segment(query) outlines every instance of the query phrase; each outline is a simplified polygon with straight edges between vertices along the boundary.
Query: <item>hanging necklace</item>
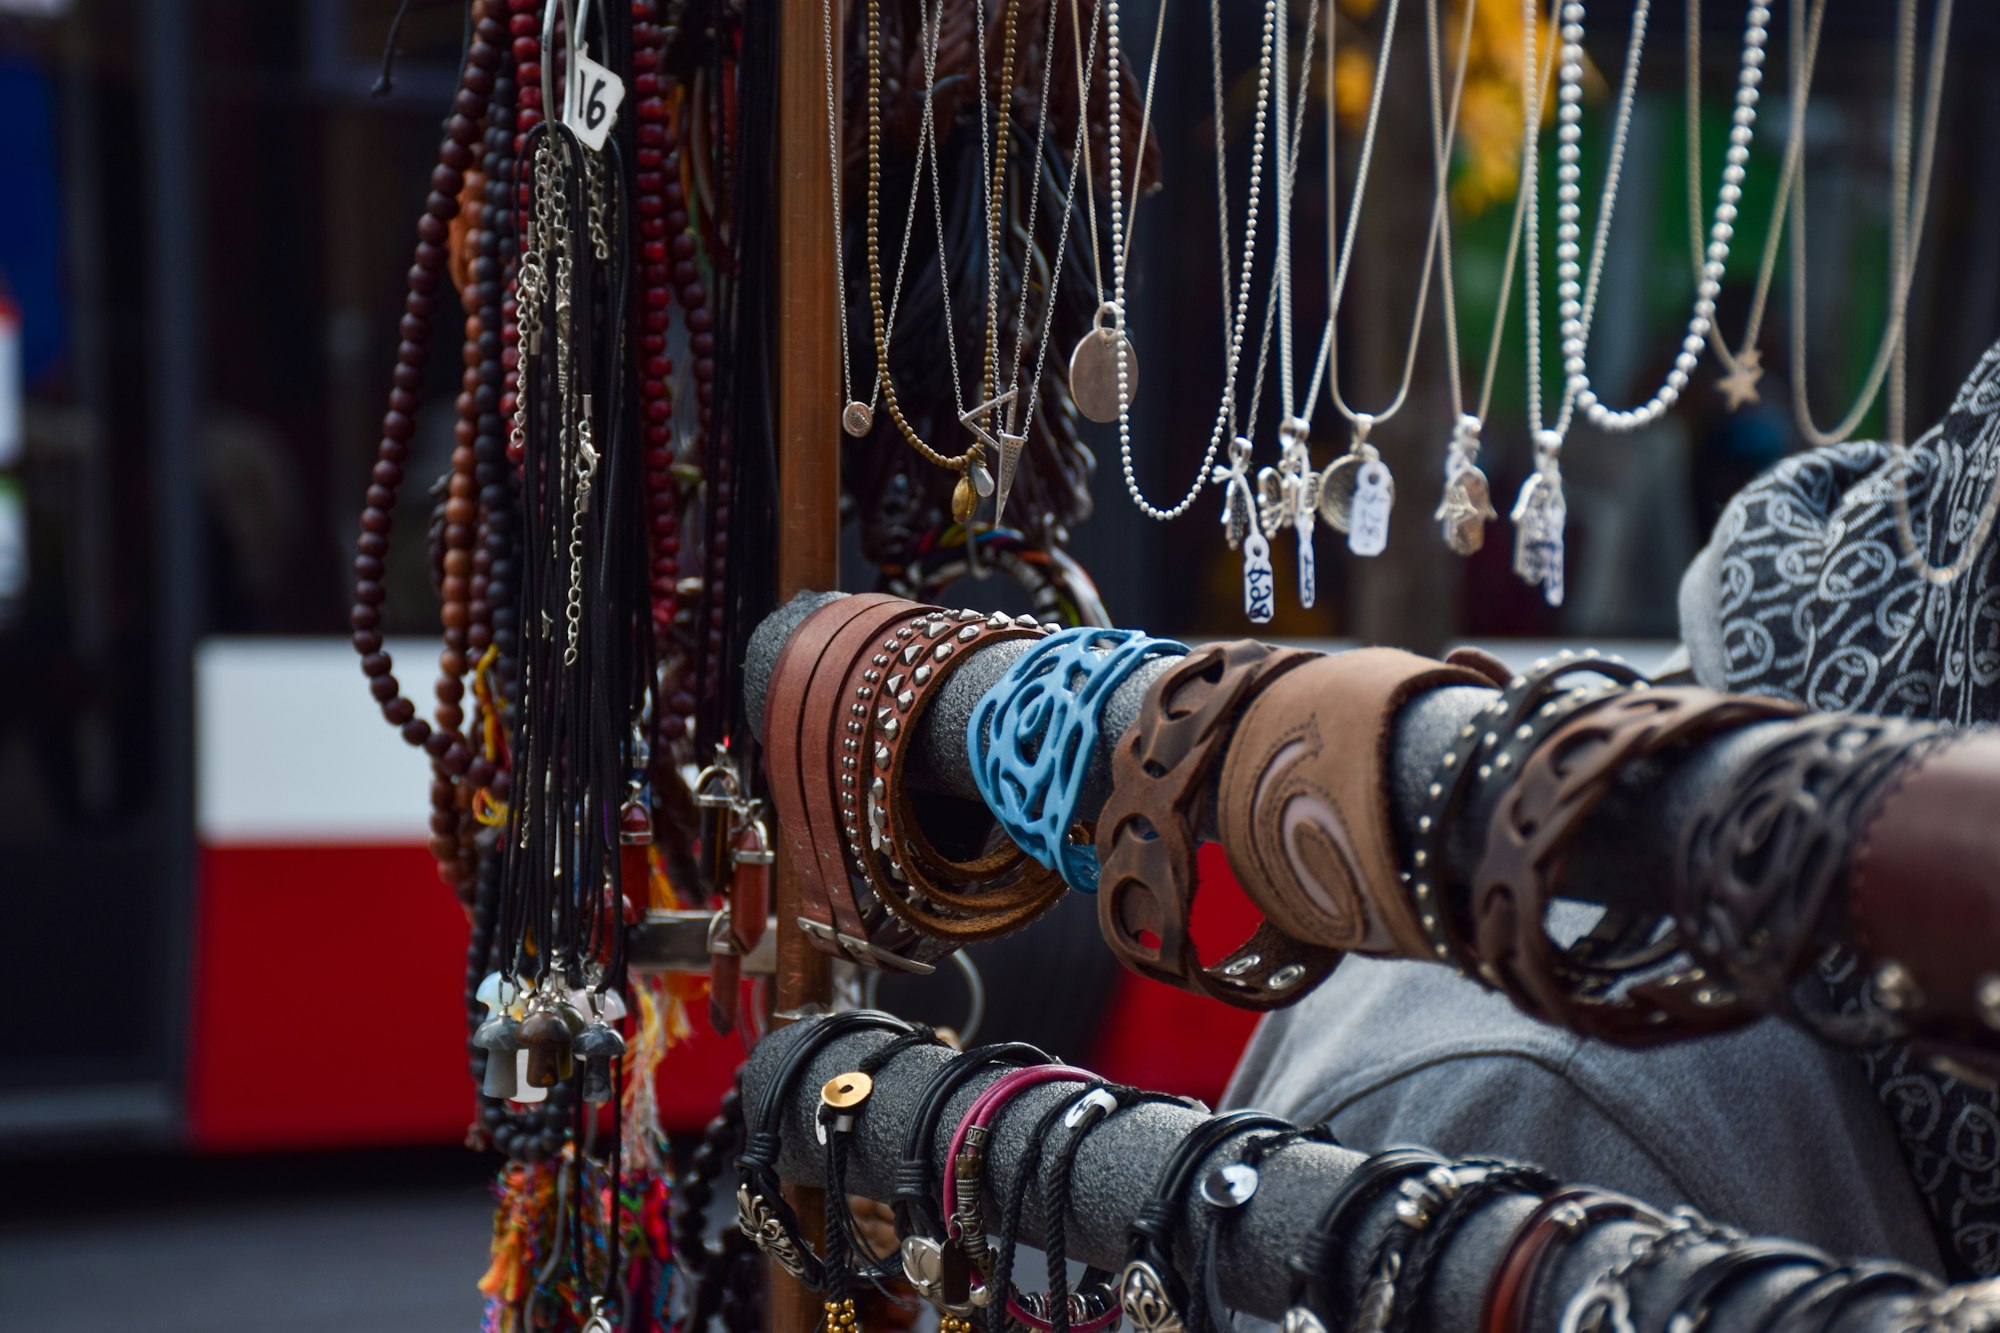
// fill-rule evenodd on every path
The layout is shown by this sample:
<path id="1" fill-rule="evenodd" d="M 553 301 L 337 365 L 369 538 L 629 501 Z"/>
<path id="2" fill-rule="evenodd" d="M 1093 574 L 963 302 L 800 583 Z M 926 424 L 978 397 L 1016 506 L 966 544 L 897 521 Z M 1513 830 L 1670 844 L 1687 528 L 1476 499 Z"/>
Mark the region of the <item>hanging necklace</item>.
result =
<path id="1" fill-rule="evenodd" d="M 1312 34 L 1320 16 L 1318 0 L 1306 5 L 1306 53 L 1300 62 L 1296 109 L 1286 97 L 1288 33 L 1282 21 L 1272 36 L 1272 83 L 1276 89 L 1276 181 L 1274 187 L 1278 252 L 1269 291 L 1264 294 L 1264 319 L 1241 433 L 1236 432 L 1236 404 L 1230 401 L 1230 459 L 1227 467 L 1217 463 L 1211 478 L 1222 487 L 1222 532 L 1227 543 L 1244 551 L 1244 614 L 1257 625 L 1269 621 L 1276 608 L 1269 536 L 1301 512 L 1310 516 L 1315 493 L 1301 490 L 1319 483 L 1309 466 L 1294 466 L 1269 489 L 1279 509 L 1260 496 L 1250 481 L 1258 405 L 1264 394 L 1264 368 L 1270 359 L 1270 339 L 1289 265 L 1292 189 L 1298 180 L 1298 147 L 1306 113 L 1312 63 Z M 1220 25 L 1210 13 L 1210 35 L 1216 54 L 1212 63 L 1216 101 L 1216 159 L 1219 179 L 1226 171 L 1222 131 L 1222 61 L 1220 57 Z M 1230 291 L 1228 287 L 1228 208 L 1224 191 L 1216 190 L 1224 266 L 1222 294 L 1225 333 L 1230 325 Z M 1300 551 L 1300 603 L 1310 607 L 1316 591 L 1309 521 Z M 1262 485 L 1273 468 L 1264 468 L 1257 478 Z M 1289 341 L 1279 351 L 1288 355 Z"/>
<path id="2" fill-rule="evenodd" d="M 1559 463 L 1562 435 L 1544 427 L 1542 412 L 1541 320 L 1539 222 L 1539 141 L 1542 92 L 1550 82 L 1546 72 L 1535 84 L 1531 95 L 1524 97 L 1523 165 L 1522 169 L 1526 399 L 1525 416 L 1533 440 L 1535 467 L 1519 492 L 1510 515 L 1516 538 L 1513 566 L 1516 575 L 1532 586 L 1540 587 L 1549 606 L 1560 606 L 1564 595 L 1564 535 L 1566 508 Z M 1523 0 L 1523 73 L 1536 68 L 1540 15 L 1537 0 Z M 1575 126 L 1574 103 L 1565 103 L 1566 127 Z"/>
<path id="3" fill-rule="evenodd" d="M 998 465 L 993 526 L 1000 526 L 1040 393 L 1063 267 L 1062 260 L 1074 211 L 1079 162 L 1088 150 L 1086 101 L 1080 100 L 1071 159 L 1047 282 L 1033 377 L 1024 401 L 1018 391 L 1023 352 L 1028 340 L 1028 307 L 1033 284 L 1027 279 L 1034 254 L 1034 240 L 1047 139 L 1056 29 L 1060 6 L 1049 0 L 1047 36 L 1044 44 L 1042 88 L 1036 118 L 1036 146 L 1026 221 L 1023 227 L 1024 247 L 1013 351 L 1007 382 L 1009 424 L 1000 428 L 995 445 Z M 1095 65 L 1099 4 L 1092 5 L 1091 50 L 1082 76 L 1087 90 L 1090 70 Z M 1081 45 L 1081 31 L 1076 31 L 1077 44 Z"/>
<path id="4" fill-rule="evenodd" d="M 1628 138 L 1638 65 L 1642 52 L 1651 0 L 1638 0 L 1633 13 L 1632 36 L 1603 196 L 1593 235 L 1588 295 L 1581 300 L 1576 245 L 1580 232 L 1578 145 L 1583 56 L 1584 0 L 1563 0 L 1561 35 L 1564 49 L 1558 75 L 1560 128 L 1558 150 L 1558 291 L 1566 383 L 1565 404 L 1555 431 L 1564 436 L 1573 409 L 1580 409 L 1594 426 L 1615 433 L 1630 433 L 1653 423 L 1677 400 L 1698 360 L 1712 328 L 1715 304 L 1730 250 L 1744 170 L 1754 129 L 1770 10 L 1763 0 L 1752 0 L 1747 11 L 1730 141 L 1693 311 L 1679 351 L 1664 383 L 1639 407 L 1622 411 L 1606 408 L 1593 390 L 1586 366 L 1587 349 L 1615 204 L 1618 177 Z"/>
<path id="5" fill-rule="evenodd" d="M 1123 315 L 1128 256 L 1132 247 L 1156 79 L 1162 49 L 1166 0 L 1160 0 L 1145 85 L 1129 201 L 1121 192 L 1118 125 L 1122 120 L 1118 99 L 1118 63 L 1116 4 L 1111 4 L 1107 104 L 1113 127 L 1110 151 L 1113 173 L 1110 198 L 1113 287 L 1107 299 L 1099 261 L 1094 199 L 1087 157 L 1083 162 L 1093 271 L 1100 300 L 1091 327 L 1076 344 L 1069 363 L 1070 395 L 1085 418 L 1106 425 L 1126 415 L 1138 385 L 1139 365 Z M 1089 107 L 1087 70 L 1078 64 L 1080 115 Z M 1097 21 L 1093 12 L 1092 47 L 1094 56 Z M 1072 23 L 1075 28 L 1075 0 L 1071 0 Z M 1081 62 L 1081 40 L 1077 41 L 1078 58 Z M 1122 395 L 1120 388 L 1121 367 L 1124 375 Z"/>
<path id="6" fill-rule="evenodd" d="M 1926 127 L 1913 191 L 1909 173 L 1914 137 L 1914 77 L 1917 14 L 1915 0 L 1900 0 L 1896 60 L 1894 167 L 1890 206 L 1891 252 L 1888 319 L 1863 388 L 1853 408 L 1832 429 L 1822 430 L 1813 420 L 1807 393 L 1806 230 L 1802 165 L 1799 184 L 1790 197 L 1793 407 L 1798 429 L 1813 446 L 1843 443 L 1859 427 L 1887 379 L 1890 383 L 1889 442 L 1899 449 L 1905 440 L 1900 368 L 1916 245 L 1922 235 L 1928 205 L 1945 70 L 1952 0 L 1940 0 L 1934 27 L 1925 96 Z M 1791 128 L 1795 139 L 1803 139 L 1803 100 L 1794 103 Z M 1913 542 L 1905 541 L 1906 559 L 1921 561 Z M 1907 516 L 1899 508 L 1899 528 L 1908 533 Z M 1801 39 L 1795 13 L 1792 31 L 1795 47 Z"/>
<path id="7" fill-rule="evenodd" d="M 834 235 L 833 253 L 837 297 L 836 306 L 844 405 L 841 415 L 842 428 L 849 437 L 864 438 L 873 427 L 875 409 L 881 394 L 881 375 L 875 376 L 865 402 L 851 391 L 852 377 L 844 256 L 842 187 L 843 167 L 840 145 L 841 114 L 835 99 L 834 82 L 837 47 L 831 0 L 823 0 L 825 87 L 828 122 L 829 159 Z M 909 212 L 906 219 L 902 246 L 887 312 L 888 329 L 893 331 L 913 236 L 923 179 L 921 165 L 913 174 Z M 928 130 L 932 113 L 927 88 L 923 111 L 923 125 Z M 876 183 L 871 177 L 869 195 L 875 194 Z"/>
<path id="8" fill-rule="evenodd" d="M 882 298 L 879 244 L 880 184 L 880 94 L 882 41 L 879 0 L 867 0 L 866 17 L 869 188 L 867 197 L 866 250 L 869 278 L 869 296 L 876 345 L 877 377 L 883 404 L 905 441 L 930 463 L 960 474 L 951 499 L 953 517 L 961 523 L 971 516 L 979 494 L 990 493 L 994 482 L 979 455 L 982 446 L 977 442 L 961 454 L 946 456 L 925 441 L 903 415 L 888 363 L 888 330 Z M 1007 58 L 1003 67 L 1003 86 L 1012 66 L 1012 22 L 1005 25 Z M 1004 142 L 996 156 L 995 175 L 996 184 L 1004 167 Z M 990 402 L 961 416 L 961 422 L 991 409 Z M 989 219 L 995 218 L 996 201 L 988 200 Z M 1011 18 L 1016 0 L 1008 0 L 1008 13 Z M 989 220 L 989 238 L 994 234 L 994 222 Z M 984 33 L 982 29 L 979 46 L 983 54 Z M 927 89 L 926 112 L 930 109 Z"/>
<path id="9" fill-rule="evenodd" d="M 1320 483 L 1319 512 L 1331 526 L 1347 533 L 1350 552 L 1363 557 L 1380 554 L 1385 547 L 1394 491 L 1392 475 L 1368 437 L 1374 425 L 1395 415 L 1407 401 L 1423 329 L 1423 315 L 1434 265 L 1441 245 L 1447 244 L 1445 226 L 1449 200 L 1449 168 L 1470 49 L 1472 6 L 1467 6 L 1457 71 L 1447 107 L 1441 88 L 1437 0 L 1426 3 L 1426 25 L 1433 136 L 1434 202 L 1400 384 L 1389 405 L 1374 415 L 1353 410 L 1344 401 L 1339 384 L 1337 315 L 1350 267 L 1379 118 L 1380 101 L 1397 11 L 1393 0 L 1385 17 L 1385 30 L 1376 75 L 1376 97 L 1370 108 L 1354 195 L 1337 263 L 1330 274 L 1329 315 L 1307 403 L 1316 401 L 1319 379 L 1325 373 L 1332 403 L 1353 428 L 1348 453 L 1328 466 Z M 1332 151 L 1333 118 L 1329 107 L 1329 189 L 1334 176 Z"/>
<path id="10" fill-rule="evenodd" d="M 1439 235 L 1442 296 L 1449 378 L 1456 420 L 1446 455 L 1444 492 L 1432 518 L 1440 523 L 1445 542 L 1457 555 L 1468 556 L 1483 548 L 1485 523 L 1497 516 L 1492 506 L 1489 481 L 1477 464 L 1481 432 L 1491 403 L 1529 197 L 1529 177 L 1524 137 L 1524 159 L 1502 263 L 1494 316 L 1475 412 L 1466 412 L 1462 385 L 1449 219 L 1447 210 Z M 1522 102 L 1537 129 L 1546 107 L 1557 44 L 1551 41 L 1537 73 L 1532 61 L 1523 64 Z M 1434 151 L 1442 164 L 1450 158 L 1440 126 L 1434 125 Z M 1434 45 L 1431 72 L 1433 90 L 1441 81 Z"/>
<path id="11" fill-rule="evenodd" d="M 1311 466 L 1308 426 L 1295 409 L 1293 393 L 1293 329 L 1291 295 L 1291 216 L 1309 87 L 1318 4 L 1309 7 L 1296 104 L 1286 94 L 1289 59 L 1284 28 L 1280 29 L 1276 68 L 1278 165 L 1276 200 L 1274 266 L 1244 431 L 1245 440 L 1253 440 L 1274 316 L 1278 333 L 1281 449 L 1277 467 L 1264 467 L 1257 472 L 1258 518 L 1267 539 L 1289 525 L 1297 538 L 1298 601 L 1310 609 L 1316 602 L 1316 559 L 1313 540 L 1320 479 Z M 1326 32 L 1331 57 L 1332 16 Z"/>
<path id="12" fill-rule="evenodd" d="M 1121 412 L 1119 428 L 1122 473 L 1128 492 L 1141 512 L 1157 521 L 1170 521 L 1186 513 L 1211 479 L 1210 472 L 1225 432 L 1234 421 L 1237 369 L 1240 361 L 1254 260 L 1257 216 L 1273 75 L 1275 33 L 1279 20 L 1278 0 L 1264 0 L 1264 20 L 1245 222 L 1245 236 L 1236 296 L 1223 304 L 1225 375 L 1222 399 L 1202 463 L 1188 490 L 1172 508 L 1161 509 L 1148 501 L 1139 487 L 1133 465 L 1128 410 Z M 1119 116 L 1110 116 L 1109 138 L 1113 196 L 1122 198 L 1121 131 Z M 1117 68 L 1118 1 L 1107 0 L 1107 70 Z M 1221 0 L 1210 0 L 1214 60 L 1220 61 L 1219 35 Z M 1227 186 L 1225 164 L 1218 155 L 1218 202 L 1226 201 Z M 1225 512 L 1225 533 L 1236 534 L 1234 498 Z M 1220 136 L 1224 109 L 1218 76 L 1215 109 Z M 1241 473 L 1232 472 L 1226 485 L 1232 497 L 1240 494 L 1236 482 Z M 1129 376 L 1127 358 L 1120 354 L 1121 376 Z M 1129 400 L 1129 385 L 1120 397 Z"/>
<path id="13" fill-rule="evenodd" d="M 1745 331 L 1734 353 L 1713 323 L 1707 336 L 1725 373 L 1717 385 L 1732 412 L 1759 400 L 1758 385 L 1763 372 L 1759 344 L 1787 212 L 1787 202 L 1793 190 L 1802 152 L 1802 134 L 1789 134 L 1763 247 Z M 1688 0 L 1686 41 L 1687 53 L 1686 123 L 1689 148 L 1687 195 L 1692 253 L 1697 279 L 1705 263 L 1704 231 L 1699 202 L 1703 191 L 1700 76 L 1701 0 Z M 1791 76 L 1793 105 L 1802 105 L 1809 94 L 1827 0 L 1814 0 L 1802 54 L 1794 40 Z"/>

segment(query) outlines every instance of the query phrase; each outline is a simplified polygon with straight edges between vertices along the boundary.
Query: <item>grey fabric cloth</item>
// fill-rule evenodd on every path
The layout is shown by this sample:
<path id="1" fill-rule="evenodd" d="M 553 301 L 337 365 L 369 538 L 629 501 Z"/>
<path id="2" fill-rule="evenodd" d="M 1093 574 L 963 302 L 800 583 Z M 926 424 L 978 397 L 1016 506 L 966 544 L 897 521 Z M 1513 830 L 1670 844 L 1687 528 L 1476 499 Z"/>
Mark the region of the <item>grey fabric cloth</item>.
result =
<path id="1" fill-rule="evenodd" d="M 1412 1142 L 1453 1154 L 1495 1153 L 1535 1162 L 1568 1179 L 1624 1191 L 1659 1204 L 1686 1203 L 1753 1232 L 1797 1237 L 1843 1255 L 1892 1257 L 1936 1271 L 1940 1259 L 1926 1216 L 1901 1161 L 1894 1136 L 1858 1063 L 1773 1020 L 1715 1038 L 1636 1051 L 1578 1037 L 1529 1019 L 1504 998 L 1433 964 L 1349 958 L 1301 1004 L 1265 1018 L 1248 1045 L 1225 1097 L 1225 1105 L 1262 1108 L 1304 1123 L 1328 1119 L 1345 1144 L 1366 1151 Z"/>
<path id="2" fill-rule="evenodd" d="M 1785 460 L 1732 499 L 1708 544 L 1684 575 L 1680 596 L 1683 630 L 1698 681 L 1715 688 L 1772 693 L 1821 710 L 1852 710 L 1938 719 L 1964 725 L 2000 721 L 2000 645 L 1994 609 L 2000 598 L 2000 545 L 1989 532 L 1958 580 L 1934 586 L 1906 563 L 1894 505 L 1897 487 L 1905 487 L 1914 535 L 1931 564 L 1948 566 L 1974 537 L 2000 467 L 2000 344 L 1984 353 L 1942 420 L 1910 447 L 1906 477 L 1887 444 L 1859 442 L 1812 450 Z M 1908 1169 L 1932 1217 L 1954 1277 L 2000 1274 L 2000 1096 L 1931 1069 L 1894 1042 L 1862 1053 L 1868 1074 L 1898 1133 Z M 1823 970 L 1818 1007 L 1844 1017 L 1881 1012 L 1872 989 L 1850 960 L 1835 957 Z"/>

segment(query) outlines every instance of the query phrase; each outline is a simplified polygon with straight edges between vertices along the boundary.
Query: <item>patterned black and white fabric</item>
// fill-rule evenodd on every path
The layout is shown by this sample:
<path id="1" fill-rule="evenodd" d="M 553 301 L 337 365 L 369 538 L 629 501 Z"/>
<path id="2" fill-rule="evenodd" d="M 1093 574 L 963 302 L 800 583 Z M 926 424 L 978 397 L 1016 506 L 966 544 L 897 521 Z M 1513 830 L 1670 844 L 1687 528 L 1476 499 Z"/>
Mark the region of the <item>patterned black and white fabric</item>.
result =
<path id="1" fill-rule="evenodd" d="M 1846 710 L 1924 717 L 1964 724 L 2000 722 L 2000 541 L 1991 533 L 1963 576 L 1947 586 L 1934 586 L 1903 561 L 1891 488 L 1905 485 L 1917 541 L 1934 565 L 1950 564 L 1973 534 L 2000 464 L 2000 344 L 1987 351 L 1941 423 L 1911 446 L 1906 469 L 1883 443 L 1849 443 L 1789 457 L 1737 495 L 1682 582 L 1682 627 L 1697 679 L 1708 686 L 1789 697 L 1821 711 Z M 1898 1043 L 1863 1050 L 1871 1080 L 1895 1122 L 1907 1163 L 1937 1228 L 1941 1248 L 1962 1277 L 2000 1274 L 2000 1095 L 1933 1070 Z M 1880 1012 L 1868 985 L 1850 959 L 1834 958 L 1821 971 L 1823 1008 L 1851 1022 Z"/>

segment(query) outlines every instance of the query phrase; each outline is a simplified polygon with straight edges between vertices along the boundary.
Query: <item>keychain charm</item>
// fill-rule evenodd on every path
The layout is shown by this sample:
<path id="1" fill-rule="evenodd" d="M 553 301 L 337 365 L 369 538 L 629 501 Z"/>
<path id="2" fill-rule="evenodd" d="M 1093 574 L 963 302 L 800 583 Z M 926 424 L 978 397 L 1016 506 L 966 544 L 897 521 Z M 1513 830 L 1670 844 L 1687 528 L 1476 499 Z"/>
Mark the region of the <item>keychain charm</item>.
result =
<path id="1" fill-rule="evenodd" d="M 1074 349 L 1068 366 L 1071 395 L 1079 411 L 1094 423 L 1107 424 L 1117 421 L 1136 395 L 1139 379 L 1138 359 L 1123 325 L 1122 313 L 1116 303 L 1104 302 L 1096 310 L 1091 331 L 1086 332 Z"/>
<path id="2" fill-rule="evenodd" d="M 1433 517 L 1439 523 L 1444 541 L 1455 554 L 1468 557 L 1483 548 L 1485 524 L 1497 516 L 1492 504 L 1488 479 L 1476 463 L 1480 445 L 1479 436 L 1481 425 L 1479 418 L 1467 414 L 1460 416 L 1447 449 L 1444 491 Z"/>
<path id="3" fill-rule="evenodd" d="M 1274 613 L 1274 577 L 1268 542 L 1257 524 L 1257 500 L 1248 477 L 1252 446 L 1250 439 L 1237 435 L 1230 444 L 1228 466 L 1215 465 L 1211 480 L 1224 488 L 1225 498 L 1222 520 L 1226 542 L 1231 549 L 1240 549 L 1243 556 L 1243 603 L 1246 619 L 1255 624 L 1269 623 Z"/>
<path id="4" fill-rule="evenodd" d="M 1564 595 L 1564 534 L 1566 510 L 1559 465 L 1561 438 L 1552 431 L 1541 431 L 1536 438 L 1537 466 L 1519 493 L 1511 515 L 1516 528 L 1514 571 L 1524 582 L 1541 588 L 1548 606 L 1561 606 Z"/>

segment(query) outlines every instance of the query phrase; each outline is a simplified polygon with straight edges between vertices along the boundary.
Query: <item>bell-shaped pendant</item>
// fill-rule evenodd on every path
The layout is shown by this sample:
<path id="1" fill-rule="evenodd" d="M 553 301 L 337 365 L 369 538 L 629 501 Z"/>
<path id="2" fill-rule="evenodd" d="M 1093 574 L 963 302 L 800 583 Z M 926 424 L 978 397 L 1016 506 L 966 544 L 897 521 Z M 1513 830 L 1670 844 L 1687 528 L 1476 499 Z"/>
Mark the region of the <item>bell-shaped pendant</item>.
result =
<path id="1" fill-rule="evenodd" d="M 601 1021 L 588 1026 L 574 1041 L 574 1055 L 584 1061 L 580 1092 L 584 1102 L 602 1104 L 612 1101 L 617 1095 L 612 1063 L 626 1051 L 626 1043 L 616 1029 Z"/>
<path id="2" fill-rule="evenodd" d="M 494 1013 L 476 1029 L 472 1041 L 473 1047 L 487 1053 L 481 1093 L 490 1098 L 512 1099 L 518 1092 L 516 1052 L 520 1049 L 518 1040 L 519 1022 L 501 1010 Z"/>
<path id="3" fill-rule="evenodd" d="M 522 1021 L 518 1034 L 519 1045 L 527 1054 L 526 1083 L 539 1088 L 551 1088 L 572 1074 L 574 1040 L 568 1022 L 552 1008 L 540 1008 Z"/>

